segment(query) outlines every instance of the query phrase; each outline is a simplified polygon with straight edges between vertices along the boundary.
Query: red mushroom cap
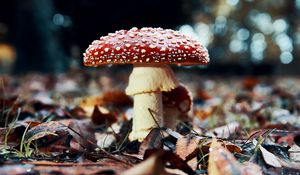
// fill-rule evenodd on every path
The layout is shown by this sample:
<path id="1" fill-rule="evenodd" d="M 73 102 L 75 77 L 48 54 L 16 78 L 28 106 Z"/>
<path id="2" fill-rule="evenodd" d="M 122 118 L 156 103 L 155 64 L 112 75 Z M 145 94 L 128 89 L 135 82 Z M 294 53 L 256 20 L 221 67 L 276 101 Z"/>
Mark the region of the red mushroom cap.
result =
<path id="1" fill-rule="evenodd" d="M 95 40 L 88 48 L 84 54 L 84 66 L 96 66 L 108 64 L 132 64 L 137 63 L 166 64 L 174 64 L 187 65 L 198 64 L 203 65 L 209 63 L 209 58 L 207 50 L 204 46 L 197 41 L 178 32 L 168 29 L 165 30 L 161 28 L 143 28 L 139 29 L 135 27 L 129 30 L 122 30 L 108 34 L 108 36 L 101 37 L 99 40 Z"/>
<path id="2" fill-rule="evenodd" d="M 163 104 L 165 107 L 174 108 L 175 108 L 182 113 L 186 113 L 191 109 L 192 105 L 192 97 L 190 92 L 187 88 L 187 87 L 182 84 L 181 83 L 178 87 L 169 92 L 162 92 L 163 96 Z"/>

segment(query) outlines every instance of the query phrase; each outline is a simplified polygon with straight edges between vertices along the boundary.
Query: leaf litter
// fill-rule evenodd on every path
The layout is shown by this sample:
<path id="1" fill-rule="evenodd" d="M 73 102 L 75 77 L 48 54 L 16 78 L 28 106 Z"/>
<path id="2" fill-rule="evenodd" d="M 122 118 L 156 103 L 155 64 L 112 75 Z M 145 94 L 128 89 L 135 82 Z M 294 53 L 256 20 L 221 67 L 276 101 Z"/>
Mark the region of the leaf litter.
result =
<path id="1" fill-rule="evenodd" d="M 0 112 L 1 116 L 0 141 L 0 172 L 6 174 L 215 174 L 248 174 L 299 174 L 300 168 L 300 115 L 300 82 L 299 78 L 277 77 L 270 78 L 260 77 L 238 77 L 222 79 L 218 77 L 200 77 L 194 75 L 193 79 L 202 81 L 183 82 L 193 93 L 193 109 L 187 114 L 187 118 L 179 123 L 176 128 L 169 129 L 165 127 L 153 129 L 141 143 L 135 141 L 131 142 L 128 139 L 132 123 L 132 99 L 125 94 L 126 81 L 119 78 L 123 76 L 108 77 L 104 74 L 97 79 L 92 76 L 87 72 L 81 72 L 74 75 L 65 74 L 54 76 L 32 74 L 18 77 L 8 75 L 0 78 L 5 79 L 5 89 L 1 89 L 0 100 Z M 180 73 L 181 80 L 189 79 L 186 74 Z"/>

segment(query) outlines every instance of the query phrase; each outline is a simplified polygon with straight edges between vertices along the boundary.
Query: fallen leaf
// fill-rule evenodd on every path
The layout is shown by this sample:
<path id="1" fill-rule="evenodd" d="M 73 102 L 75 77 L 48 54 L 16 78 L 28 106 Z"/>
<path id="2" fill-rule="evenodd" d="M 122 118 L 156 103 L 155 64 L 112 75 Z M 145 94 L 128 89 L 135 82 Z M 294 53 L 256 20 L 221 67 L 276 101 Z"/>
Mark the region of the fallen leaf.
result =
<path id="1" fill-rule="evenodd" d="M 80 175 L 84 174 L 89 175 L 99 174 L 114 175 L 118 175 L 132 167 L 132 166 L 120 162 L 115 160 L 106 158 L 103 158 L 97 162 L 85 162 L 79 163 L 73 162 L 75 163 L 62 162 L 40 161 L 26 161 L 22 162 L 25 163 L 29 165 L 35 165 L 32 169 L 33 171 L 37 171 L 41 174 L 65 174 Z"/>
<path id="2" fill-rule="evenodd" d="M 151 150 L 149 149 L 147 150 L 146 150 L 144 158 L 146 159 L 151 156 L 157 154 L 159 155 L 161 160 L 162 160 L 164 164 L 168 163 L 168 168 L 174 169 L 178 169 L 188 174 L 195 174 L 194 170 L 182 159 L 177 155 L 172 152 L 173 151 L 168 151 L 160 149 L 155 149 Z"/>
<path id="3" fill-rule="evenodd" d="M 87 117 L 87 115 L 84 109 L 78 106 L 77 106 L 73 108 L 68 111 L 69 112 L 71 117 L 77 119 L 83 119 Z"/>
<path id="4" fill-rule="evenodd" d="M 196 170 L 198 165 L 197 156 L 201 152 L 200 150 L 199 141 L 200 143 L 200 138 L 192 134 L 189 134 L 188 136 L 182 137 L 177 140 L 176 147 L 176 153 L 179 157 L 187 162 L 190 167 L 194 170 Z"/>
<path id="5" fill-rule="evenodd" d="M 199 118 L 199 119 L 204 120 L 210 117 L 216 109 L 216 108 L 212 106 L 208 106 L 206 107 L 195 107 L 194 110 L 194 115 Z"/>
<path id="6" fill-rule="evenodd" d="M 143 141 L 140 146 L 139 151 L 139 155 L 143 155 L 143 157 L 147 149 L 153 149 L 162 148 L 162 144 L 161 129 L 159 128 L 155 128 L 150 131 L 150 132 Z"/>
<path id="7" fill-rule="evenodd" d="M 260 145 L 259 144 L 259 148 L 262 154 L 264 161 L 269 165 L 275 167 L 281 167 L 281 164 L 277 157 L 273 154 Z M 253 140 L 253 144 L 256 145 L 257 145 L 257 141 L 255 140 Z"/>
<path id="8" fill-rule="evenodd" d="M 95 143 L 94 135 L 94 131 L 91 127 L 91 124 L 89 120 L 76 120 L 68 119 L 70 120 L 65 120 L 46 122 L 36 126 L 32 128 L 26 133 L 25 137 L 25 141 L 28 142 L 28 141 L 35 142 L 40 151 L 47 153 L 52 152 L 57 152 L 71 148 L 78 150 L 85 149 L 89 150 L 93 150 L 96 144 L 92 146 L 91 142 Z"/>
<path id="9" fill-rule="evenodd" d="M 258 165 L 251 162 L 245 162 L 242 164 L 241 171 L 242 173 L 240 174 L 245 175 L 258 175 L 263 174 L 261 169 Z"/>
<path id="10" fill-rule="evenodd" d="M 105 92 L 101 95 L 95 96 L 90 96 L 82 99 L 80 103 L 80 107 L 84 108 L 83 109 L 88 111 L 90 107 L 92 107 L 96 105 L 99 106 L 103 106 L 108 107 L 106 106 L 123 107 L 132 106 L 133 102 L 131 98 L 124 93 L 123 91 L 115 90 L 113 91 L 109 91 Z"/>
<path id="11" fill-rule="evenodd" d="M 187 134 L 189 135 L 179 138 L 178 139 L 176 145 L 176 154 L 181 158 L 186 161 L 190 160 L 192 158 L 196 157 L 196 156 L 199 152 L 199 143 L 201 139 L 201 138 L 196 136 L 193 134 Z"/>
<path id="12" fill-rule="evenodd" d="M 117 121 L 117 115 L 115 113 L 111 112 L 110 112 L 105 108 L 99 106 L 96 106 L 95 105 L 94 110 L 92 114 L 91 121 L 92 119 L 93 123 L 100 125 L 101 124 L 111 124 Z"/>
<path id="13" fill-rule="evenodd" d="M 208 169 L 208 174 L 217 175 L 233 175 L 237 174 L 246 175 L 262 175 L 262 171 L 261 170 L 257 165 L 252 163 L 244 165 L 240 164 L 230 152 L 222 146 L 220 142 L 219 142 L 215 139 L 213 139 L 210 148 L 209 158 Z"/>
<path id="14" fill-rule="evenodd" d="M 108 91 L 102 94 L 104 95 L 101 96 L 102 100 L 102 104 L 97 104 L 103 106 L 111 105 L 117 107 L 125 107 L 132 106 L 133 102 L 131 98 L 122 91 L 116 90 L 112 90 L 114 91 Z"/>
<path id="15" fill-rule="evenodd" d="M 122 173 L 122 175 L 146 175 L 150 174 L 157 175 L 165 175 L 167 174 L 164 167 L 164 163 L 165 163 L 161 157 L 162 155 L 162 153 L 156 153 L 158 154 L 154 154 L 139 164 L 128 170 Z"/>
<path id="16" fill-rule="evenodd" d="M 187 161 L 195 157 L 199 154 L 203 154 L 201 156 L 205 155 L 205 154 L 209 153 L 209 149 L 211 145 L 212 140 L 208 138 L 204 137 L 197 136 L 193 134 L 189 134 L 185 136 L 178 139 L 176 145 L 176 154 L 180 156 L 182 159 Z M 233 153 L 238 153 L 242 152 L 242 148 L 230 142 L 221 140 L 218 140 L 219 143 L 229 151 Z"/>
<path id="17" fill-rule="evenodd" d="M 235 132 L 239 129 L 240 125 L 238 122 L 232 122 L 228 124 L 220 127 L 214 128 L 213 131 L 214 135 L 219 138 L 227 138 L 231 136 L 232 134 L 237 133 Z"/>

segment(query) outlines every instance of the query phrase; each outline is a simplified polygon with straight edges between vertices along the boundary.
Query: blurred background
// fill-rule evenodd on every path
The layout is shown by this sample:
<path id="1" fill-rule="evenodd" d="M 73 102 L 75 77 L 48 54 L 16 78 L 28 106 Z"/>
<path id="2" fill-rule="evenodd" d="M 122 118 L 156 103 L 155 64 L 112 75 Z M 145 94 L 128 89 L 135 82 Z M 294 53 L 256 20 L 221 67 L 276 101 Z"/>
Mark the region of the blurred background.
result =
<path id="1" fill-rule="evenodd" d="M 87 0 L 7 0 L 0 2 L 0 74 L 7 73 L 20 74 L 29 72 L 60 73 L 83 68 L 82 63 L 82 54 L 92 41 L 110 32 L 122 29 L 129 29 L 133 27 L 140 27 L 149 26 L 175 29 L 200 41 L 208 48 L 212 63 L 206 67 L 191 67 L 207 74 L 268 75 L 272 74 L 277 75 L 296 74 L 300 73 L 300 0 L 211 0 L 207 1 L 195 0 L 115 0 L 107 1 Z"/>

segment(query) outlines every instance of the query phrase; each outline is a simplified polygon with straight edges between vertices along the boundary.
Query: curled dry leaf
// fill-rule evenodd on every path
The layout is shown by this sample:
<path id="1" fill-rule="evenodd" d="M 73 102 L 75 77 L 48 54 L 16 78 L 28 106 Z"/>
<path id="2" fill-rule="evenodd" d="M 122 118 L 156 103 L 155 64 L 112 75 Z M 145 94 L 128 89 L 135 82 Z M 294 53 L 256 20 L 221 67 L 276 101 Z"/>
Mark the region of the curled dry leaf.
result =
<path id="1" fill-rule="evenodd" d="M 211 146 L 211 142 L 213 142 L 209 139 L 204 137 L 196 136 L 194 134 L 190 134 L 188 135 L 187 135 L 178 139 L 176 145 L 176 154 L 184 160 L 188 161 L 189 160 L 197 156 L 198 153 L 199 155 L 201 151 L 202 154 L 206 154 L 209 153 L 209 149 Z M 218 140 L 219 143 L 229 151 L 233 153 L 238 153 L 242 152 L 242 148 L 230 142 L 221 140 Z"/>
<path id="2" fill-rule="evenodd" d="M 132 106 L 133 103 L 131 98 L 124 93 L 123 91 L 115 90 L 113 91 L 108 91 L 98 96 L 90 96 L 85 98 L 80 101 L 80 107 L 87 111 L 85 112 L 89 112 L 92 110 L 89 108 L 93 108 L 95 105 L 102 106 L 106 106 L 123 107 Z"/>
<path id="3" fill-rule="evenodd" d="M 260 145 L 258 145 L 261 152 L 264 160 L 268 165 L 279 168 L 280 166 L 281 168 L 281 164 L 279 158 L 274 155 L 274 154 L 270 152 Z M 255 140 L 253 140 L 253 144 L 256 145 L 257 145 L 257 141 Z"/>
<path id="4" fill-rule="evenodd" d="M 101 98 L 102 98 L 102 103 L 104 104 L 98 104 L 101 105 L 105 106 L 109 105 L 112 105 L 117 107 L 121 107 L 132 106 L 133 102 L 131 98 L 124 93 L 123 91 L 115 90 L 113 91 L 108 91 L 103 94 Z"/>
<path id="5" fill-rule="evenodd" d="M 140 155 L 144 156 L 145 152 L 150 149 L 155 149 L 162 148 L 162 142 L 161 129 L 159 128 L 155 128 L 153 129 L 152 129 L 145 139 L 144 139 L 139 148 L 139 155 Z"/>
<path id="6" fill-rule="evenodd" d="M 209 157 L 208 169 L 208 173 L 214 175 L 233 175 L 237 174 L 246 175 L 262 175 L 262 172 L 258 165 L 252 163 L 243 165 L 239 163 L 231 153 L 226 149 L 215 139 L 213 139 L 212 144 L 211 142 Z"/>
<path id="7" fill-rule="evenodd" d="M 71 138 L 67 127 L 61 123 L 56 121 L 51 121 L 53 122 L 46 122 L 29 129 L 25 136 L 25 143 L 28 142 L 35 142 L 37 146 L 41 149 L 43 148 L 43 152 L 59 151 L 61 149 L 57 149 L 58 145 L 60 147 L 65 147 L 63 148 L 69 147 L 68 141 L 69 142 Z"/>
<path id="8" fill-rule="evenodd" d="M 161 152 L 159 155 L 158 153 L 151 156 L 139 164 L 121 174 L 124 175 L 146 175 L 150 174 L 161 175 L 165 175 L 167 174 L 165 170 L 164 165 L 163 159 L 161 159 Z"/>
<path id="9" fill-rule="evenodd" d="M 78 150 L 82 147 L 86 149 L 90 150 L 94 148 L 87 140 L 94 142 L 94 130 L 90 127 L 91 123 L 86 120 L 62 120 L 58 121 L 45 122 L 32 128 L 26 133 L 25 138 L 25 142 L 35 142 L 40 151 L 45 152 L 55 152 L 68 149 L 71 147 Z"/>
<path id="10" fill-rule="evenodd" d="M 198 150 L 199 148 L 199 143 L 201 139 L 201 138 L 196 136 L 192 134 L 189 134 L 189 135 L 182 137 L 177 140 L 176 147 L 176 154 L 182 159 L 187 161 L 195 157 L 196 157 L 199 152 Z"/>
<path id="11" fill-rule="evenodd" d="M 71 162 L 64 162 L 42 161 L 23 161 L 24 164 L 33 165 L 34 165 L 31 170 L 34 172 L 37 171 L 40 173 L 31 173 L 34 174 L 46 174 L 44 175 L 51 174 L 76 175 L 83 175 L 81 174 L 90 175 L 100 174 L 103 175 L 118 175 L 132 167 L 132 166 L 113 159 L 103 158 L 102 159 L 96 162 L 89 162 L 91 161 L 85 162 L 77 163 Z M 27 174 L 29 173 L 25 173 L 23 174 Z"/>
<path id="12" fill-rule="evenodd" d="M 102 103 L 102 101 L 100 97 L 98 96 L 90 96 L 88 97 L 87 97 L 81 100 L 81 101 L 79 105 L 86 113 L 86 114 L 89 118 L 92 114 L 94 110 L 94 107 Z"/>
<path id="13" fill-rule="evenodd" d="M 6 146 L 10 147 L 14 147 L 18 145 L 20 142 L 22 136 L 25 130 L 25 128 L 29 125 L 25 122 L 19 122 L 19 121 L 15 123 L 15 124 L 8 127 L 2 128 L 0 128 L 0 147 L 4 147 L 3 148 Z"/>
<path id="14" fill-rule="evenodd" d="M 177 155 L 170 151 L 168 151 L 160 149 L 151 149 L 153 150 L 148 149 L 145 153 L 145 156 L 144 156 L 146 159 L 154 155 L 158 155 L 159 157 L 162 161 L 165 166 L 167 162 L 168 168 L 181 170 L 182 171 L 188 174 L 195 174 L 193 169 L 182 159 Z"/>
<path id="15" fill-rule="evenodd" d="M 198 165 L 197 156 L 200 152 L 199 144 L 200 140 L 200 138 L 195 136 L 196 135 L 189 134 L 188 136 L 182 137 L 177 140 L 176 147 L 176 154 L 181 158 L 187 162 L 190 167 L 194 170 L 196 170 Z"/>
<path id="16" fill-rule="evenodd" d="M 117 121 L 117 115 L 113 112 L 109 112 L 106 108 L 98 106 L 94 106 L 94 111 L 93 111 L 91 119 L 93 123 L 100 125 L 101 124 L 111 124 Z"/>

